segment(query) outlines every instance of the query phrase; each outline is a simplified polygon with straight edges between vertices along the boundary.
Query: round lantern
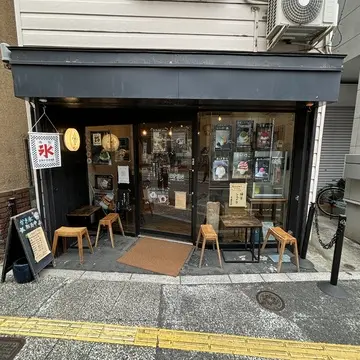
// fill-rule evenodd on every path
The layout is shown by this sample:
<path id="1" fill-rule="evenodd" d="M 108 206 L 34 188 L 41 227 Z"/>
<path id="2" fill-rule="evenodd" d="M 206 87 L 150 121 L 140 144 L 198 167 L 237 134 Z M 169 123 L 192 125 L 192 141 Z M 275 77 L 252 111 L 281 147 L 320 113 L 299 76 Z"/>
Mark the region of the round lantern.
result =
<path id="1" fill-rule="evenodd" d="M 106 151 L 113 152 L 118 150 L 120 143 L 118 137 L 113 134 L 105 134 L 107 135 L 103 136 L 102 142 L 102 146 Z"/>
<path id="2" fill-rule="evenodd" d="M 69 128 L 65 131 L 64 136 L 64 143 L 66 148 L 70 151 L 76 151 L 79 149 L 80 145 L 80 136 L 78 132 L 75 128 Z"/>

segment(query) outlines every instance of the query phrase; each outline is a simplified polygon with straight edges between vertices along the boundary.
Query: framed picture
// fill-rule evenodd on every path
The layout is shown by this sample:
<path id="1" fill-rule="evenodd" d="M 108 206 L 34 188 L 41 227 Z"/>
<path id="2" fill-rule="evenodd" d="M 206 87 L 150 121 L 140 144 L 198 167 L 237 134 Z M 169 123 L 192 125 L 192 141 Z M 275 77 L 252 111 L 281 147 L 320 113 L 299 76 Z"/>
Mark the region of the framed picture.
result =
<path id="1" fill-rule="evenodd" d="M 257 181 L 269 181 L 270 175 L 270 158 L 258 157 L 259 158 L 255 158 L 255 167 L 254 172 L 256 182 Z"/>
<path id="2" fill-rule="evenodd" d="M 95 146 L 101 146 L 102 144 L 102 133 L 101 133 L 95 132 L 97 133 L 93 133 L 91 134 L 92 140 L 92 145 Z"/>
<path id="3" fill-rule="evenodd" d="M 273 124 L 271 123 L 264 123 L 260 124 L 257 124 L 256 129 L 256 146 L 257 150 L 267 150 L 271 149 L 272 136 Z"/>
<path id="4" fill-rule="evenodd" d="M 229 160 L 227 159 L 215 159 L 213 163 L 213 180 L 216 181 L 228 181 L 229 179 Z"/>
<path id="5" fill-rule="evenodd" d="M 113 190 L 113 176 L 111 175 L 95 175 L 95 188 L 99 190 L 105 190 L 110 191 L 108 190 Z"/>
<path id="6" fill-rule="evenodd" d="M 233 167 L 232 178 L 235 179 L 247 179 L 252 177 L 252 153 L 250 152 L 234 152 L 233 157 Z"/>
<path id="7" fill-rule="evenodd" d="M 250 121 L 245 121 L 239 120 L 237 121 L 236 122 L 236 146 L 239 147 L 250 147 L 252 143 L 253 127 L 253 121 L 249 120 Z"/>
<path id="8" fill-rule="evenodd" d="M 102 207 L 104 210 L 108 210 L 112 211 L 115 210 L 115 206 L 114 193 L 111 191 L 95 191 L 94 196 L 94 205 Z"/>
<path id="9" fill-rule="evenodd" d="M 229 125 L 217 125 L 216 124 L 214 133 L 215 133 L 214 145 L 214 149 L 217 150 L 231 150 L 231 126 Z"/>

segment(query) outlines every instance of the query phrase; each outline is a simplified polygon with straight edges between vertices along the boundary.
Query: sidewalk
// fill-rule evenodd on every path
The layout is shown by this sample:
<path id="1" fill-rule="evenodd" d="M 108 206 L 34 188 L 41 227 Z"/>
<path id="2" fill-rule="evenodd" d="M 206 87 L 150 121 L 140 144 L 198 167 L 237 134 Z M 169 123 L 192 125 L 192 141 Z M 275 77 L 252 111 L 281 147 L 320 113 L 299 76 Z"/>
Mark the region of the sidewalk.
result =
<path id="1" fill-rule="evenodd" d="M 279 343 L 250 339 L 267 354 L 280 346 L 288 348 L 292 343 L 287 340 L 360 345 L 357 326 L 360 322 L 360 280 L 360 273 L 342 274 L 343 280 L 347 277 L 355 280 L 339 282 L 351 296 L 345 300 L 336 300 L 325 295 L 317 288 L 315 280 L 329 278 L 329 273 L 314 273 L 311 281 L 303 282 L 301 276 L 308 276 L 312 274 L 243 274 L 206 277 L 208 284 L 190 284 L 181 278 L 179 283 L 173 283 L 177 279 L 154 275 L 103 273 L 56 270 L 44 270 L 39 282 L 21 285 L 14 283 L 10 277 L 0 288 L 0 325 L 2 316 L 21 317 L 25 322 L 27 318 L 40 318 L 101 323 L 102 329 L 110 324 L 129 326 L 128 331 L 137 331 L 138 327 L 149 327 L 153 329 L 168 329 L 273 339 L 281 339 Z M 27 343 L 15 360 L 99 359 L 107 360 L 130 359 L 134 360 L 197 359 L 254 359 L 254 357 L 226 354 L 231 347 L 225 344 L 214 353 L 207 351 L 202 353 L 198 351 L 186 352 L 183 344 L 177 350 L 165 349 L 163 343 L 158 343 L 156 347 L 130 346 L 58 339 L 55 334 L 53 339 L 45 338 L 27 337 Z M 271 290 L 281 296 L 285 303 L 284 311 L 274 312 L 264 309 L 256 302 L 256 294 L 261 290 Z M 312 358 L 305 356 L 310 344 L 303 344 L 304 358 Z M 178 331 L 171 336 L 180 336 Z"/>
<path id="2" fill-rule="evenodd" d="M 313 228 L 311 239 L 308 250 L 307 259 L 313 262 L 317 271 L 331 271 L 334 248 L 327 250 L 322 248 L 320 244 L 314 226 Z M 360 271 L 360 245 L 350 240 L 345 237 L 343 246 L 340 269 L 342 271 Z M 330 219 L 324 216 L 319 216 L 319 227 L 321 240 L 326 243 L 330 241 L 335 233 L 337 228 L 338 219 Z"/>

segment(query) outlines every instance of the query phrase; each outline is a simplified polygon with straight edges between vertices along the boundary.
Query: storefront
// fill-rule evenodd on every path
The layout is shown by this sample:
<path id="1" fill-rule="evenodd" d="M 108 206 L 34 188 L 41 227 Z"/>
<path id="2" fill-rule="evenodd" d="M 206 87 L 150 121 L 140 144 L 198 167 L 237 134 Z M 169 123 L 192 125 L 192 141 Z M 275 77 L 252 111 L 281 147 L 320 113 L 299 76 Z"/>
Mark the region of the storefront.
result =
<path id="1" fill-rule="evenodd" d="M 63 167 L 37 172 L 41 206 L 49 234 L 57 227 L 67 223 L 66 214 L 84 204 L 94 204 L 107 207 L 120 213 L 126 232 L 131 235 L 150 234 L 162 237 L 183 239 L 195 242 L 198 227 L 210 217 L 223 243 L 234 241 L 235 232 L 225 227 L 220 220 L 222 215 L 237 214 L 246 208 L 263 222 L 264 226 L 279 225 L 299 236 L 304 225 L 310 181 L 312 150 L 316 131 L 315 122 L 318 101 L 337 101 L 343 57 L 324 55 L 288 55 L 264 53 L 209 53 L 131 52 L 22 48 L 12 48 L 11 60 L 16 96 L 26 98 L 35 104 L 32 121 L 34 123 L 45 103 L 47 113 L 58 130 L 63 133 L 67 128 L 76 128 L 81 135 L 81 146 L 77 152 L 62 151 Z M 49 130 L 41 125 L 36 130 Z"/>

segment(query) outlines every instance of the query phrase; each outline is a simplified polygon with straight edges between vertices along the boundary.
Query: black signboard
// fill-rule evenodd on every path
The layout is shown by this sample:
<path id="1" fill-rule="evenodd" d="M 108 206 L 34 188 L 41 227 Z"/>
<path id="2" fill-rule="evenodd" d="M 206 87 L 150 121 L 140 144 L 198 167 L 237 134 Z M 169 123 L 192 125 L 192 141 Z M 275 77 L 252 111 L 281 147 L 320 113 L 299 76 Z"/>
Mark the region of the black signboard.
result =
<path id="1" fill-rule="evenodd" d="M 25 257 L 27 260 L 31 271 L 35 279 L 38 279 L 38 275 L 42 269 L 43 269 L 54 260 L 52 253 L 50 251 L 50 246 L 45 234 L 40 217 L 40 215 L 37 209 L 32 209 L 30 210 L 12 217 L 11 216 L 9 227 L 4 260 L 1 282 L 5 281 L 6 275 L 13 267 L 14 262 L 19 259 Z M 41 238 L 45 240 L 41 243 Z M 30 243 L 30 238 L 34 242 Z"/>

